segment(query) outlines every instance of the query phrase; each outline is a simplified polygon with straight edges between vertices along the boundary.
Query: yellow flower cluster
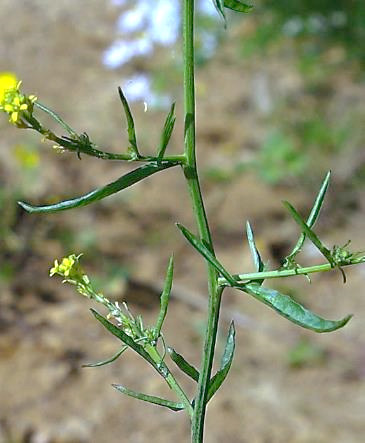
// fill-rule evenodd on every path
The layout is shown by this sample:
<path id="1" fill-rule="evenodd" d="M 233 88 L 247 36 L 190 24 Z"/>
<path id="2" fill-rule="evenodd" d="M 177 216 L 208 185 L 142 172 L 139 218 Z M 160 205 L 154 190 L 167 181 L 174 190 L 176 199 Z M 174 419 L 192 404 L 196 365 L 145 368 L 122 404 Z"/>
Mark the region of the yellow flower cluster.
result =
<path id="1" fill-rule="evenodd" d="M 80 266 L 79 261 L 81 254 L 77 256 L 74 254 L 72 254 L 67 257 L 63 258 L 60 263 L 56 259 L 53 266 L 50 270 L 50 276 L 56 275 L 56 274 L 66 278 L 66 280 L 70 280 L 81 281 L 84 276 L 84 274 Z"/>
<path id="2" fill-rule="evenodd" d="M 10 117 L 9 121 L 16 125 L 20 124 L 20 120 L 23 112 L 25 111 L 32 112 L 34 103 L 37 99 L 37 97 L 33 95 L 25 96 L 20 91 L 21 81 L 18 81 L 14 74 L 8 72 L 0 73 L 0 110 L 6 112 Z"/>

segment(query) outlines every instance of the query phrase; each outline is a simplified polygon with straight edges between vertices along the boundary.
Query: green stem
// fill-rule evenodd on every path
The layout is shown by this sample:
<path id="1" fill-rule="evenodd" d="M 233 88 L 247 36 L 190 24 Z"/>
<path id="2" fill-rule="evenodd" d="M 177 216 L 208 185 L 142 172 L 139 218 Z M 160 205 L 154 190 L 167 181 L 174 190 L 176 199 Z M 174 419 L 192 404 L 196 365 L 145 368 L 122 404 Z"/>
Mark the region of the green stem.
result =
<path id="1" fill-rule="evenodd" d="M 166 374 L 165 378 L 166 382 L 169 386 L 176 394 L 180 400 L 185 406 L 185 408 L 188 413 L 190 418 L 192 419 L 193 413 L 193 408 L 188 398 L 185 393 L 167 367 L 164 362 L 162 364 L 162 358 L 160 354 L 154 346 L 150 345 L 145 345 L 145 349 L 153 360 L 153 361 L 159 365 L 164 364 L 163 369 L 166 370 Z"/>
<path id="2" fill-rule="evenodd" d="M 282 269 L 271 271 L 267 271 L 251 273 L 241 274 L 236 274 L 232 276 L 238 283 L 253 280 L 269 279 L 287 277 L 298 275 L 305 275 L 313 273 L 326 272 L 336 269 L 329 263 L 306 267 L 302 267 L 291 269 Z M 365 258 L 363 257 L 357 259 L 353 259 L 350 263 L 345 263 L 340 265 L 341 267 L 363 263 L 365 260 Z M 230 285 L 225 278 L 220 277 L 218 281 L 220 285 L 225 285 L 230 286 Z"/>
<path id="3" fill-rule="evenodd" d="M 141 156 L 137 158 L 130 154 L 129 153 L 121 154 L 106 152 L 90 146 L 87 150 L 80 149 L 80 153 L 101 159 L 106 160 L 128 161 L 147 162 L 157 162 L 162 160 L 156 156 Z M 31 126 L 27 129 L 33 129 L 42 135 L 47 139 L 56 143 L 68 150 L 74 152 L 78 152 L 75 143 L 63 138 L 59 137 L 49 130 L 44 128 L 38 120 L 33 115 L 25 115 L 23 119 Z M 177 155 L 164 156 L 163 160 L 169 162 L 176 163 L 184 165 L 186 159 L 185 154 L 175 154 Z M 45 106 L 41 104 L 41 109 L 45 108 Z M 57 116 L 58 120 L 57 121 L 61 120 L 59 116 Z M 56 114 L 49 110 L 49 113 Z M 67 124 L 64 123 L 63 127 Z"/>
<path id="4" fill-rule="evenodd" d="M 195 144 L 195 104 L 194 63 L 194 0 L 184 0 L 183 3 L 184 77 L 185 136 L 184 141 L 186 161 L 184 168 L 184 172 L 191 198 L 193 211 L 198 228 L 199 236 L 211 250 L 214 254 L 213 245 L 200 188 L 197 170 Z M 206 327 L 201 367 L 191 427 L 193 443 L 203 443 L 203 438 L 208 389 L 211 373 L 218 326 L 221 292 L 218 287 L 216 270 L 207 262 L 209 299 L 208 310 L 208 319 Z"/>

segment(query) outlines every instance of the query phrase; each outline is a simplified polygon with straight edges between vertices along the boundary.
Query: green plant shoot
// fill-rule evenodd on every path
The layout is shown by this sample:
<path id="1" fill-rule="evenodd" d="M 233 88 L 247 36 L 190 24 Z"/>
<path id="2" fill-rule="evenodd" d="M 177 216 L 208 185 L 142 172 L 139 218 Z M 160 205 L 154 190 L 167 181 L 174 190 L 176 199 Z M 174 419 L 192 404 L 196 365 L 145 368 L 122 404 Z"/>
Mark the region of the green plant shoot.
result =
<path id="1" fill-rule="evenodd" d="M 319 333 L 330 332 L 346 326 L 352 315 L 345 315 L 341 320 L 327 320 L 310 311 L 290 296 L 270 288 L 267 282 L 274 278 L 285 278 L 340 269 L 347 266 L 365 262 L 364 254 L 349 251 L 348 246 L 327 248 L 312 229 L 318 218 L 329 185 L 330 173 L 326 175 L 310 213 L 306 221 L 290 203 L 284 202 L 300 231 L 298 240 L 289 254 L 282 261 L 283 265 L 276 269 L 269 269 L 258 251 L 250 223 L 246 224 L 247 239 L 256 272 L 232 274 L 216 256 L 200 186 L 196 157 L 195 83 L 195 65 L 194 42 L 195 25 L 194 18 L 195 7 L 194 0 L 181 0 L 182 9 L 184 121 L 185 128 L 182 152 L 177 155 L 167 155 L 168 147 L 175 122 L 175 103 L 173 103 L 161 130 L 160 143 L 156 148 L 154 156 L 144 155 L 137 141 L 137 133 L 131 109 L 121 87 L 118 91 L 127 124 L 128 144 L 122 153 L 114 154 L 103 150 L 91 140 L 86 132 L 79 134 L 54 111 L 39 102 L 36 96 L 22 92 L 22 84 L 14 74 L 7 72 L 0 74 L 0 108 L 15 127 L 34 131 L 53 143 L 60 150 L 67 150 L 74 153 L 79 157 L 86 155 L 99 159 L 142 163 L 142 165 L 112 182 L 81 196 L 67 198 L 59 203 L 37 206 L 19 201 L 20 206 L 30 214 L 49 213 L 78 208 L 107 198 L 157 173 L 173 167 L 176 174 L 183 173 L 189 193 L 196 226 L 190 230 L 178 223 L 177 227 L 182 234 L 181 241 L 187 241 L 206 264 L 207 274 L 207 303 L 208 309 L 200 363 L 197 368 L 164 340 L 164 321 L 168 313 L 168 307 L 173 285 L 174 261 L 172 255 L 167 267 L 165 282 L 160 299 L 160 309 L 154 326 L 145 326 L 141 317 L 133 315 L 126 304 L 120 305 L 95 290 L 91 281 L 80 265 L 81 255 L 72 254 L 55 263 L 50 272 L 50 276 L 60 276 L 64 283 L 72 284 L 80 294 L 99 303 L 105 315 L 91 309 L 92 316 L 112 335 L 118 338 L 121 345 L 114 355 L 99 362 L 86 364 L 87 368 L 110 364 L 128 352 L 135 352 L 153 368 L 157 377 L 161 377 L 170 388 L 173 398 L 166 399 L 135 391 L 119 384 L 112 385 L 119 392 L 130 397 L 187 414 L 191 425 L 191 442 L 202 443 L 204 438 L 204 428 L 207 405 L 227 378 L 234 356 L 235 350 L 240 348 L 240 343 L 236 343 L 234 322 L 230 325 L 219 370 L 212 376 L 221 300 L 227 287 L 234 288 L 264 304 L 292 323 Z M 306 239 L 312 242 L 325 258 L 325 262 L 317 265 L 301 267 L 296 260 Z M 253 7 L 239 0 L 211 0 L 226 25 L 228 9 L 237 13 L 249 13 Z M 194 384 L 195 392 L 192 398 L 187 394 L 170 368 L 171 362 Z M 59 128 L 59 134 L 44 126 L 41 116 L 45 114 L 53 119 Z"/>

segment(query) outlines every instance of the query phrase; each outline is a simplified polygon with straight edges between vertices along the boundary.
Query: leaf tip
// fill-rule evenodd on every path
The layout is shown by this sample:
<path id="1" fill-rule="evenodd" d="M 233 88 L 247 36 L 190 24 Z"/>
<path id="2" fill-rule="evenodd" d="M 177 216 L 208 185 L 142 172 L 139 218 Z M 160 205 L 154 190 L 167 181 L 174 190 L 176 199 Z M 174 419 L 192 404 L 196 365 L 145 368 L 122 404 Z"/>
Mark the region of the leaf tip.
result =
<path id="1" fill-rule="evenodd" d="M 35 207 L 24 202 L 20 201 L 19 201 L 16 203 L 20 206 L 26 211 L 30 213 L 34 212 Z"/>

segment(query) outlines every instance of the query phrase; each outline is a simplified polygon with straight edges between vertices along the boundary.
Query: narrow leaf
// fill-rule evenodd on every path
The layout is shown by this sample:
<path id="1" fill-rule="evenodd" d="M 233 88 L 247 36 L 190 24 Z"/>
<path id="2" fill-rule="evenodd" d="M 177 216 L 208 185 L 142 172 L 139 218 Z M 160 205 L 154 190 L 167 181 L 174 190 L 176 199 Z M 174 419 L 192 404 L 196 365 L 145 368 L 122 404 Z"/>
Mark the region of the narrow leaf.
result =
<path id="1" fill-rule="evenodd" d="M 226 18 L 224 8 L 224 0 L 213 0 L 213 3 L 217 10 L 219 14 L 222 18 L 224 21 L 225 27 L 226 25 Z"/>
<path id="2" fill-rule="evenodd" d="M 130 145 L 130 150 L 138 159 L 139 155 L 136 138 L 135 127 L 133 117 L 128 103 L 126 98 L 121 88 L 119 87 L 118 86 L 118 91 L 120 99 L 122 103 L 126 117 L 128 128 L 128 137 Z"/>
<path id="3" fill-rule="evenodd" d="M 250 223 L 247 221 L 246 225 L 246 229 L 247 237 L 251 253 L 254 263 L 257 272 L 262 272 L 264 269 L 264 264 L 262 260 L 258 250 L 255 243 L 254 236 Z"/>
<path id="4" fill-rule="evenodd" d="M 312 242 L 318 249 L 327 259 L 332 266 L 334 266 L 334 264 L 331 253 L 329 249 L 325 247 L 318 237 L 314 232 L 306 223 L 300 215 L 292 205 L 288 202 L 284 200 L 283 204 L 289 211 L 294 219 L 300 227 L 302 231 Z"/>
<path id="5" fill-rule="evenodd" d="M 222 265 L 215 257 L 211 251 L 200 241 L 198 237 L 193 234 L 181 224 L 177 223 L 178 228 L 193 247 L 214 267 L 233 287 L 236 283 L 235 279 L 232 276 Z"/>
<path id="6" fill-rule="evenodd" d="M 319 216 L 321 208 L 322 207 L 325 195 L 328 188 L 331 174 L 330 170 L 326 175 L 326 176 L 322 184 L 311 211 L 306 223 L 309 228 L 312 228 Z M 290 254 L 285 258 L 288 259 L 295 257 L 301 249 L 306 237 L 306 233 L 302 232 L 299 238 L 297 243 Z"/>
<path id="7" fill-rule="evenodd" d="M 79 137 L 78 136 L 77 132 L 70 127 L 58 114 L 39 102 L 40 101 L 34 101 L 34 106 L 40 109 L 46 113 L 50 116 L 58 123 L 69 133 L 71 137 L 75 138 Z"/>
<path id="8" fill-rule="evenodd" d="M 224 0 L 224 7 L 233 10 L 237 12 L 248 13 L 252 11 L 253 7 L 252 5 L 245 4 L 238 0 Z"/>
<path id="9" fill-rule="evenodd" d="M 95 318 L 110 332 L 119 339 L 126 345 L 132 349 L 142 357 L 154 367 L 157 371 L 157 372 L 161 373 L 161 372 L 157 364 L 153 360 L 150 356 L 141 345 L 137 343 L 128 335 L 121 329 L 116 326 L 101 315 L 92 308 L 91 311 Z"/>
<path id="10" fill-rule="evenodd" d="M 159 338 L 164 320 L 166 316 L 168 307 L 169 299 L 172 287 L 173 277 L 174 263 L 173 256 L 171 256 L 169 262 L 166 274 L 163 290 L 160 297 L 160 310 L 158 318 L 156 323 L 155 330 L 155 336 L 156 340 Z"/>
<path id="11" fill-rule="evenodd" d="M 238 288 L 251 295 L 271 308 L 290 321 L 304 328 L 312 330 L 320 333 L 333 331 L 345 326 L 352 316 L 350 315 L 338 321 L 328 320 L 322 318 L 313 313 L 287 295 L 281 293 L 274 289 L 266 288 L 256 284 L 248 284 Z"/>
<path id="12" fill-rule="evenodd" d="M 131 390 L 121 385 L 117 384 L 112 384 L 112 386 L 120 392 L 131 397 L 144 401 L 161 406 L 168 408 L 176 412 L 184 409 L 184 404 L 175 402 L 158 397 L 145 394 Z"/>
<path id="13" fill-rule="evenodd" d="M 163 130 L 161 137 L 160 147 L 159 147 L 157 155 L 157 158 L 159 162 L 163 159 L 167 146 L 170 140 L 176 119 L 175 112 L 175 103 L 173 103 L 169 112 L 166 118 Z"/>
<path id="14" fill-rule="evenodd" d="M 198 382 L 199 378 L 199 371 L 193 366 L 180 354 L 176 352 L 173 348 L 169 347 L 168 347 L 167 351 L 173 361 L 184 373 L 195 381 Z"/>
<path id="15" fill-rule="evenodd" d="M 220 387 L 226 378 L 230 369 L 233 359 L 235 347 L 235 328 L 232 320 L 227 337 L 225 348 L 222 358 L 220 368 L 212 378 L 209 384 L 207 401 L 209 401 L 217 391 Z"/>
<path id="16" fill-rule="evenodd" d="M 81 366 L 83 367 L 98 367 L 106 365 L 113 362 L 119 358 L 128 348 L 128 346 L 123 346 L 121 349 L 110 358 L 106 360 L 95 363 L 85 364 Z"/>
<path id="17" fill-rule="evenodd" d="M 115 181 L 93 191 L 85 195 L 69 200 L 59 202 L 55 204 L 43 206 L 35 206 L 22 202 L 17 202 L 22 208 L 31 213 L 51 213 L 83 206 L 85 206 L 91 203 L 105 198 L 122 190 L 127 188 L 153 174 L 176 165 L 176 163 L 168 162 L 163 162 L 159 164 L 155 163 L 151 163 L 138 168 L 126 174 Z"/>

